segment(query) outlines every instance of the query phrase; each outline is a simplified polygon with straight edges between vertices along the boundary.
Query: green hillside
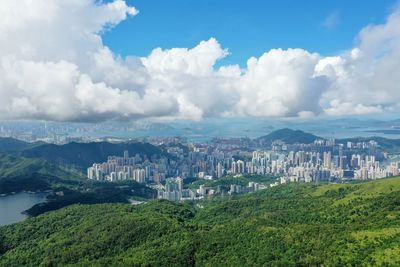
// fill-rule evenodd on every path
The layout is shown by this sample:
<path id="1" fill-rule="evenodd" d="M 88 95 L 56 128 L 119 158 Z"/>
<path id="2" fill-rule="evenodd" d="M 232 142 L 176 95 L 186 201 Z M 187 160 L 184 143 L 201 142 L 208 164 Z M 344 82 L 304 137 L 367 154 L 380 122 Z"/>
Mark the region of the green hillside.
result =
<path id="1" fill-rule="evenodd" d="M 19 157 L 8 155 L 0 155 L 0 194 L 22 191 L 31 191 L 46 190 L 50 189 L 56 185 L 73 185 L 83 178 L 83 175 L 73 170 L 67 170 L 40 159 L 32 159 Z"/>
<path id="2" fill-rule="evenodd" d="M 135 207 L 125 204 L 76 205 L 38 216 L 17 224 L 0 228 L 0 266 L 205 266 L 400 266 L 400 177 L 358 184 L 334 185 L 322 185 L 288 184 L 251 194 L 226 198 L 218 198 L 197 203 L 176 204 L 165 201 L 154 201 Z"/>
<path id="3" fill-rule="evenodd" d="M 97 182 L 89 180 L 81 173 L 73 169 L 67 169 L 53 164 L 41 159 L 35 159 L 25 158 L 7 155 L 0 155 L 0 194 L 6 194 L 14 192 L 27 191 L 41 191 L 50 190 L 63 192 L 62 195 L 50 195 L 46 203 L 37 204 L 26 212 L 31 215 L 38 215 L 45 212 L 55 210 L 72 204 L 81 203 L 85 204 L 106 203 L 128 203 L 128 199 L 133 198 L 154 198 L 156 193 L 155 190 L 134 181 L 128 181 L 116 183 Z"/>
<path id="4" fill-rule="evenodd" d="M 52 163 L 65 166 L 73 166 L 80 169 L 85 169 L 96 162 L 103 162 L 107 160 L 107 157 L 113 155 L 122 156 L 125 150 L 129 151 L 130 155 L 140 154 L 150 157 L 153 155 L 159 155 L 163 153 L 159 148 L 147 143 L 117 143 L 117 144 L 106 142 L 78 143 L 73 142 L 64 145 L 46 144 L 23 150 L 20 154 L 24 157 L 31 158 L 39 158 L 44 159 Z"/>
<path id="5" fill-rule="evenodd" d="M 85 169 L 96 162 L 103 162 L 107 160 L 107 157 L 113 155 L 122 156 L 124 151 L 127 150 L 133 157 L 136 153 L 148 157 L 163 155 L 168 157 L 172 157 L 161 149 L 164 147 L 158 147 L 148 143 L 134 142 L 115 143 L 105 142 L 101 142 L 79 143 L 73 142 L 62 145 L 58 145 L 41 142 L 30 143 L 11 138 L 0 138 L 0 153 L 6 153 L 27 158 L 47 160 L 45 161 L 58 165 L 73 167 L 77 169 Z"/>

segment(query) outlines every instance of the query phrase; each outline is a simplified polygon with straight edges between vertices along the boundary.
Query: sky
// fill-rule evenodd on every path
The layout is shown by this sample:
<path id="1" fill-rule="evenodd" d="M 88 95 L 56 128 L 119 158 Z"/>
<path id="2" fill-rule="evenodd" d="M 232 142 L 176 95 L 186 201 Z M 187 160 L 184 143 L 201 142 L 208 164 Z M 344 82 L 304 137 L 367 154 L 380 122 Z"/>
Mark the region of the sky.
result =
<path id="1" fill-rule="evenodd" d="M 383 23 L 388 15 L 398 3 L 392 0 L 325 0 L 321 1 L 309 0 L 202 0 L 131 0 L 126 2 L 131 4 L 140 10 L 140 14 L 134 18 L 122 22 L 114 29 L 106 33 L 103 39 L 105 44 L 115 52 L 125 56 L 132 55 L 147 56 L 155 48 L 192 47 L 197 45 L 200 40 L 206 40 L 213 36 L 225 47 L 229 48 L 231 55 L 222 61 L 226 64 L 238 64 L 245 66 L 247 59 L 253 56 L 261 56 L 264 52 L 274 48 L 301 48 L 324 55 L 334 55 L 353 46 L 355 38 L 360 30 L 367 25 Z"/>
<path id="2" fill-rule="evenodd" d="M 200 121 L 205 118 L 255 117 L 260 118 L 294 118 L 311 119 L 319 117 L 392 115 L 400 112 L 400 6 L 398 1 L 382 0 L 378 1 L 344 0 L 333 1 L 245 0 L 136 0 L 132 1 L 60 0 L 2 0 L 0 4 L 0 119 L 21 119 L 54 121 L 95 122 L 117 119 L 126 120 L 151 119 L 163 121 L 178 120 Z"/>

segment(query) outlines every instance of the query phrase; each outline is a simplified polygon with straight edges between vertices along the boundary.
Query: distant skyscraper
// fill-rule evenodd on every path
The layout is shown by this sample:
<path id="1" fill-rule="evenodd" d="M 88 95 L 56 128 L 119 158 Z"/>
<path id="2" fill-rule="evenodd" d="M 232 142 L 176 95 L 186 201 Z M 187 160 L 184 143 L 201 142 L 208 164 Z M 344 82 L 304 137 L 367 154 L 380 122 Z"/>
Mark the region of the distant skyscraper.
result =
<path id="1" fill-rule="evenodd" d="M 176 180 L 176 182 L 178 186 L 178 190 L 181 192 L 183 189 L 183 179 L 181 177 L 177 177 Z"/>
<path id="2" fill-rule="evenodd" d="M 339 166 L 341 169 L 345 169 L 347 164 L 347 158 L 346 156 L 343 156 L 339 157 Z"/>
<path id="3" fill-rule="evenodd" d="M 232 164 L 231 168 L 231 172 L 234 174 L 237 174 L 238 173 L 237 166 L 237 165 L 235 161 L 233 161 Z"/>
<path id="4" fill-rule="evenodd" d="M 237 173 L 242 174 L 245 172 L 245 165 L 244 161 L 240 160 L 238 160 L 236 164 L 237 166 Z"/>
<path id="5" fill-rule="evenodd" d="M 223 167 L 221 163 L 218 163 L 217 166 L 217 177 L 218 179 L 222 177 L 223 175 Z"/>
<path id="6" fill-rule="evenodd" d="M 324 152 L 324 163 L 323 161 L 324 167 L 329 168 L 331 168 L 331 153 L 330 151 L 328 152 Z"/>

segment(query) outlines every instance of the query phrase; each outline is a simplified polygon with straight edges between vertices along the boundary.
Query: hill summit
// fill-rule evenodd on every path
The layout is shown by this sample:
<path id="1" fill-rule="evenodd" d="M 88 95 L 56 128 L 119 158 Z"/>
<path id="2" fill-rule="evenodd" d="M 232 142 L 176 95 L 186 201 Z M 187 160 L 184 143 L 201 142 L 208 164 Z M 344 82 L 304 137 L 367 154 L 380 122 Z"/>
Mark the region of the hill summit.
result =
<path id="1" fill-rule="evenodd" d="M 315 135 L 299 130 L 295 130 L 287 128 L 283 128 L 272 132 L 267 135 L 258 138 L 255 140 L 261 143 L 265 144 L 269 144 L 275 141 L 280 140 L 288 144 L 302 143 L 306 144 L 313 143 L 315 140 L 320 139 L 324 139 Z"/>

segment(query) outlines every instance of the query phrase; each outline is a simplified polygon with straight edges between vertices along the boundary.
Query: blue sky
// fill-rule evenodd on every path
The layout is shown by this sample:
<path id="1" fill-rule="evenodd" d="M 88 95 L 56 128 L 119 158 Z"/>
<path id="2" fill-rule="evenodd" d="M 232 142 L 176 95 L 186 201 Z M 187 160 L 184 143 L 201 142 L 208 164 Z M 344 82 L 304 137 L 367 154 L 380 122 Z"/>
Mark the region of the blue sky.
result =
<path id="1" fill-rule="evenodd" d="M 301 48 L 324 55 L 333 55 L 352 47 L 358 32 L 367 25 L 382 23 L 398 2 L 393 0 L 325 0 L 321 1 L 313 0 L 296 1 L 292 0 L 147 0 L 129 0 L 128 4 L 134 6 L 140 11 L 139 15 L 122 22 L 114 29 L 105 34 L 103 40 L 114 52 L 123 55 L 133 55 L 146 56 L 156 47 L 168 48 L 177 47 L 193 47 L 201 41 L 214 37 L 219 41 L 224 48 L 228 48 L 231 55 L 223 60 L 223 64 L 236 64 L 245 65 L 248 58 L 252 56 L 259 56 L 272 48 Z"/>

